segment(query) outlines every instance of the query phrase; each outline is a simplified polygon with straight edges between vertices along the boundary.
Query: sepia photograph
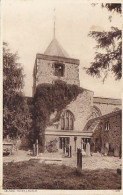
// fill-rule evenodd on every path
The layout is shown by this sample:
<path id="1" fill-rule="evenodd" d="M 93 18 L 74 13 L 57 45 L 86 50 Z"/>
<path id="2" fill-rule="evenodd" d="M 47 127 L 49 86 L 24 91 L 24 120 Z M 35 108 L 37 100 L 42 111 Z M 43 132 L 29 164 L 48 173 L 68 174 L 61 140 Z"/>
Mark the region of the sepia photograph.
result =
<path id="1" fill-rule="evenodd" d="M 122 3 L 117 1 L 81 1 L 70 0 L 66 1 L 60 0 L 4 0 L 2 3 L 2 45 L 3 67 L 3 109 L 2 162 L 3 166 L 2 187 L 4 193 L 14 190 L 35 190 L 47 190 L 72 190 L 76 194 L 75 190 L 79 190 L 82 192 L 88 190 L 101 190 L 113 190 L 120 194 L 122 189 L 122 91 L 123 93 L 122 83 Z"/>

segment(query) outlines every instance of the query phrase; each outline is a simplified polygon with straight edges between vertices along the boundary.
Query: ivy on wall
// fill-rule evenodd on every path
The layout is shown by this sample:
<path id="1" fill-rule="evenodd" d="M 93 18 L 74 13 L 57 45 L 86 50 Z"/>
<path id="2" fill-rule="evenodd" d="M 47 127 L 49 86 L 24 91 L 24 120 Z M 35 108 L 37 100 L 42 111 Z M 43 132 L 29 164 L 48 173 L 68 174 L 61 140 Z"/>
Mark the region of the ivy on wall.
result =
<path id="1" fill-rule="evenodd" d="M 50 116 L 54 111 L 58 111 L 56 112 L 59 113 L 72 101 L 75 100 L 78 95 L 78 94 L 83 92 L 83 89 L 76 85 L 71 85 L 59 80 L 58 80 L 53 84 L 41 84 L 37 86 L 36 92 L 33 99 L 33 107 L 32 111 L 33 115 L 33 119 L 34 123 L 33 124 L 33 128 L 31 132 L 32 142 L 33 142 L 37 139 L 38 139 L 41 146 L 41 150 L 43 153 L 44 144 L 45 140 L 44 133 L 46 127 L 49 123 Z M 58 121 L 58 117 L 56 117 L 57 119 Z"/>
<path id="2" fill-rule="evenodd" d="M 46 143 L 46 148 L 49 153 L 56 152 L 58 151 L 57 146 L 57 142 L 59 142 L 55 139 Z"/>

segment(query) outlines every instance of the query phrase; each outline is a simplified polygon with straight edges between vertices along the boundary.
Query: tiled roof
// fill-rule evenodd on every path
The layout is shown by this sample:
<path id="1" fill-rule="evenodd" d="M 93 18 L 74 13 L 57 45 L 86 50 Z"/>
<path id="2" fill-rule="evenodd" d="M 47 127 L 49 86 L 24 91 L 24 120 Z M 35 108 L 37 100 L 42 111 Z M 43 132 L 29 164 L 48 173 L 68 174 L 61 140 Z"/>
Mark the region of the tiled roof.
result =
<path id="1" fill-rule="evenodd" d="M 56 56 L 62 57 L 69 58 L 69 55 L 67 53 L 62 47 L 56 39 L 53 39 L 48 47 L 45 51 L 44 53 L 45 55 Z"/>

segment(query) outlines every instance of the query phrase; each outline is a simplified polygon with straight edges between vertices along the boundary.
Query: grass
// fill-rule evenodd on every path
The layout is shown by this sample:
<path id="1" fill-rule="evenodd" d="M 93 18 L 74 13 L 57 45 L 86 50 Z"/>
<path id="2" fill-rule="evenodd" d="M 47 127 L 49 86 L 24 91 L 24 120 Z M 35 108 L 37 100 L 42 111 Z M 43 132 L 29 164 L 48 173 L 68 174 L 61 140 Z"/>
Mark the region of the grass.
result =
<path id="1" fill-rule="evenodd" d="M 26 162 L 8 163 L 4 163 L 4 168 L 3 172 L 4 176 L 3 181 L 3 188 L 6 189 L 57 189 L 90 190 L 101 190 L 108 189 L 106 190 L 117 189 L 121 189 L 121 175 L 117 174 L 116 170 L 110 169 L 85 170 L 82 171 L 82 174 L 78 174 L 77 170 L 64 165 L 51 165 L 30 161 Z"/>

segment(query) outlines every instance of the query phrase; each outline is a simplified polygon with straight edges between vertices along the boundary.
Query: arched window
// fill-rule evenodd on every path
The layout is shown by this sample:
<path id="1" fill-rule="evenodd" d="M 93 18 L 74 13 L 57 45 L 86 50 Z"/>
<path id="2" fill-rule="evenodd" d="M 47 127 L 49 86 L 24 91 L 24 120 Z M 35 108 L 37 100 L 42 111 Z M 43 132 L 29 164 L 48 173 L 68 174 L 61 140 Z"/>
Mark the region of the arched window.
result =
<path id="1" fill-rule="evenodd" d="M 73 117 L 70 117 L 70 123 L 69 124 L 70 130 L 73 130 L 73 125 L 74 125 L 73 121 Z"/>
<path id="2" fill-rule="evenodd" d="M 64 130 L 73 130 L 74 128 L 74 116 L 71 112 L 67 110 L 67 112 L 66 110 L 63 114 L 62 112 L 61 119 L 61 129 Z"/>
<path id="3" fill-rule="evenodd" d="M 63 115 L 61 118 L 61 129 L 64 130 L 65 128 L 65 120 Z"/>

